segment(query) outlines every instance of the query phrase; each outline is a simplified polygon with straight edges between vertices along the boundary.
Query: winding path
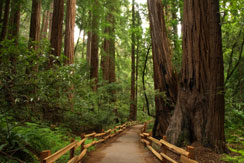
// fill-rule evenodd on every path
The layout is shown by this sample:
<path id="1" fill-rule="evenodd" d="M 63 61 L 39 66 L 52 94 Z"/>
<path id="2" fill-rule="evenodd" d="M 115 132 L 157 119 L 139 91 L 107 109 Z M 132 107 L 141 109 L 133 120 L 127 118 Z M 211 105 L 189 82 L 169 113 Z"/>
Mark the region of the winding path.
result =
<path id="1" fill-rule="evenodd" d="M 144 125 L 136 125 L 125 131 L 119 137 L 112 140 L 99 147 L 94 151 L 89 154 L 86 160 L 83 161 L 86 163 L 159 163 L 159 161 L 146 149 L 144 149 L 144 146 L 140 143 L 138 134 L 143 126 Z"/>

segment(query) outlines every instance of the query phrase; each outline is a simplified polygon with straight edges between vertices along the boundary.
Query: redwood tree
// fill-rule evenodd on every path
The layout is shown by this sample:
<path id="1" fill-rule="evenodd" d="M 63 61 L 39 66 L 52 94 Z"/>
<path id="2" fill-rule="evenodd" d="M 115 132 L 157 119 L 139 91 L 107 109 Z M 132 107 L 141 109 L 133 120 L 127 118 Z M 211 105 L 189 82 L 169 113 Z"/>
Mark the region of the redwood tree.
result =
<path id="1" fill-rule="evenodd" d="M 90 64 L 91 62 L 90 69 L 90 79 L 94 81 L 92 85 L 93 90 L 95 91 L 97 90 L 98 76 L 98 64 L 99 60 L 98 56 L 99 42 L 99 38 L 98 34 L 99 28 L 99 3 L 101 3 L 97 0 L 94 0 L 93 4 L 92 17 L 92 29 L 91 46 L 91 59 Z"/>
<path id="2" fill-rule="evenodd" d="M 104 32 L 106 36 L 104 39 L 103 46 L 103 51 L 101 59 L 101 67 L 102 71 L 103 79 L 109 81 L 109 83 L 115 82 L 116 78 L 115 80 L 115 18 L 113 13 L 115 10 L 116 1 L 114 0 L 109 0 L 111 1 L 107 1 L 107 7 L 109 11 L 108 12 L 106 18 L 106 24 L 109 24 L 105 27 L 105 31 Z"/>
<path id="3" fill-rule="evenodd" d="M 91 61 L 91 45 L 92 37 L 92 33 L 91 29 L 89 29 L 87 33 L 87 52 L 86 57 L 87 63 L 90 67 Z M 88 22 L 88 28 L 92 28 L 91 27 L 91 22 L 92 18 L 91 15 L 91 11 L 89 11 Z"/>
<path id="4" fill-rule="evenodd" d="M 10 4 L 10 0 L 5 0 L 5 3 L 4 14 L 2 28 L 0 39 L 0 41 L 3 41 L 5 39 L 7 32 L 7 27 L 9 19 Z"/>
<path id="5" fill-rule="evenodd" d="M 3 8 L 4 0 L 0 0 L 0 24 L 2 22 L 2 18 Z"/>
<path id="6" fill-rule="evenodd" d="M 114 13 L 117 9 L 116 10 L 116 6 L 118 2 L 115 0 L 109 0 L 108 2 L 107 0 L 106 6 L 108 10 L 108 12 L 106 16 L 106 23 L 107 25 L 104 32 L 106 36 L 104 39 L 103 46 L 103 52 L 101 58 L 101 65 L 103 80 L 107 81 L 109 83 L 114 83 L 116 82 L 115 63 L 115 18 Z M 111 98 L 108 99 L 108 102 L 112 103 L 116 102 L 116 98 L 115 96 L 116 92 L 114 88 L 110 88 L 108 91 L 109 94 Z M 117 116 L 117 110 L 115 107 L 113 110 L 116 116 Z"/>
<path id="7" fill-rule="evenodd" d="M 183 21 L 183 57 L 181 75 L 179 87 L 177 104 L 167 132 L 167 137 L 171 143 L 180 145 L 184 142 L 190 143 L 196 141 L 200 142 L 204 145 L 214 148 L 217 152 L 222 152 L 225 150 L 224 121 L 224 78 L 223 61 L 221 35 L 219 8 L 219 0 L 184 0 Z"/>
<path id="8" fill-rule="evenodd" d="M 135 97 L 135 66 L 135 40 L 136 42 L 135 34 L 135 30 L 134 32 L 135 26 L 135 0 L 133 0 L 132 3 L 132 34 L 131 38 L 132 42 L 131 47 L 131 57 L 132 61 L 131 66 L 131 88 L 130 105 L 130 111 L 129 120 L 135 121 L 137 116 L 137 109 Z"/>
<path id="9" fill-rule="evenodd" d="M 66 18 L 65 38 L 65 42 L 64 53 L 67 58 L 65 61 L 66 64 L 72 64 L 74 61 L 74 30 L 75 24 L 76 6 L 76 0 L 67 0 Z"/>
<path id="10" fill-rule="evenodd" d="M 32 9 L 31 16 L 30 29 L 30 33 L 29 38 L 30 36 L 30 41 L 35 41 L 35 42 L 40 40 L 40 22 L 41 6 L 41 0 L 32 0 Z M 37 47 L 35 44 L 34 48 L 36 49 Z"/>
<path id="11" fill-rule="evenodd" d="M 62 32 L 63 26 L 64 8 L 64 0 L 54 0 L 54 8 L 52 22 L 51 39 L 51 47 L 53 48 L 52 53 L 55 56 L 60 56 L 62 47 Z M 50 58 L 50 66 L 53 65 L 53 60 L 54 59 Z"/>
<path id="12" fill-rule="evenodd" d="M 156 112 L 156 116 L 155 123 L 153 131 L 153 135 L 162 137 L 165 133 L 170 121 L 171 113 L 174 109 L 174 104 L 176 100 L 177 91 L 177 87 L 176 78 L 172 68 L 171 53 L 170 47 L 167 35 L 165 22 L 163 8 L 161 0 L 148 0 L 148 4 L 150 24 L 151 30 L 152 46 L 153 58 L 154 80 L 154 86 L 156 91 L 158 91 L 155 97 Z"/>
<path id="13" fill-rule="evenodd" d="M 18 0 L 12 0 L 11 4 L 11 8 L 10 19 L 9 26 L 8 37 L 11 39 L 15 39 L 16 45 L 18 41 L 18 40 L 20 25 L 20 12 L 21 2 Z"/>

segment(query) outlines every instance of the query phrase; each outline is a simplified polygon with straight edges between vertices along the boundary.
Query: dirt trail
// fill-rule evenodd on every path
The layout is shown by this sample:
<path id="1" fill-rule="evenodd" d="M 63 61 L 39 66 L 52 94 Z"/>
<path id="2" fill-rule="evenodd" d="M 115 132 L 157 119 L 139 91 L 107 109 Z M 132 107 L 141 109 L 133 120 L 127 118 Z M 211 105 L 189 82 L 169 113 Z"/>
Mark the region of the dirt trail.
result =
<path id="1" fill-rule="evenodd" d="M 100 147 L 98 147 L 95 151 L 91 152 L 86 160 L 83 161 L 86 163 L 159 163 L 159 161 L 146 149 L 144 149 L 144 146 L 140 143 L 138 134 L 143 126 L 144 125 L 136 125 L 125 131 L 118 137 L 106 143 Z"/>

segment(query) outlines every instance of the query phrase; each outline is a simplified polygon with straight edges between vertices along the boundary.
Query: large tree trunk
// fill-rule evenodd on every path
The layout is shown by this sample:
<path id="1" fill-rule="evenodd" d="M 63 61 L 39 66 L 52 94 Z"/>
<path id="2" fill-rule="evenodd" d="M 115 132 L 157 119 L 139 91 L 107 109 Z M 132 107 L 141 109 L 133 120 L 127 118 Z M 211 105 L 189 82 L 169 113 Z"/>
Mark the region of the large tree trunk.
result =
<path id="1" fill-rule="evenodd" d="M 132 42 L 131 47 L 132 45 L 131 57 L 132 61 L 131 66 L 132 71 L 131 72 L 131 89 L 130 106 L 130 113 L 129 120 L 134 121 L 136 120 L 137 114 L 135 96 L 135 33 L 133 30 L 132 35 Z M 133 0 L 132 3 L 132 29 L 136 28 L 135 27 L 135 0 Z"/>
<path id="2" fill-rule="evenodd" d="M 93 80 L 94 80 L 92 84 L 92 88 L 95 92 L 97 90 L 98 76 L 98 66 L 99 60 L 98 56 L 99 42 L 99 38 L 98 34 L 99 28 L 99 11 L 98 13 L 99 7 L 99 3 L 101 3 L 97 0 L 94 0 L 93 6 L 92 21 L 92 29 L 91 46 L 91 57 L 90 74 L 90 79 Z"/>
<path id="3" fill-rule="evenodd" d="M 18 43 L 19 34 L 20 24 L 20 10 L 21 2 L 18 0 L 12 0 L 11 3 L 11 9 L 9 25 L 8 36 L 9 39 L 13 39 L 17 47 Z M 16 58 L 18 54 L 17 54 L 13 52 L 13 53 L 10 54 L 10 59 L 12 66 L 12 70 L 11 70 L 14 75 L 16 72 Z"/>
<path id="4" fill-rule="evenodd" d="M 2 16 L 4 3 L 4 0 L 0 0 L 0 24 L 2 21 Z"/>
<path id="5" fill-rule="evenodd" d="M 200 0 L 185 0 L 184 3 L 183 30 L 183 61 L 181 73 L 181 80 L 178 94 L 178 98 L 175 111 L 167 131 L 167 137 L 171 143 L 181 145 L 184 143 L 190 143 L 196 141 L 200 142 L 204 145 L 214 148 L 217 152 L 222 152 L 225 150 L 224 123 L 224 83 L 223 62 L 221 36 L 219 9 L 219 0 L 208 0 L 204 1 Z"/>
<path id="6" fill-rule="evenodd" d="M 20 26 L 20 10 L 21 2 L 20 4 L 19 0 L 12 0 L 11 7 L 10 19 L 9 26 L 9 30 L 8 35 L 9 39 L 14 39 L 16 44 L 18 43 L 19 32 Z"/>
<path id="7" fill-rule="evenodd" d="M 65 61 L 66 64 L 73 64 L 74 60 L 74 30 L 75 24 L 76 6 L 76 0 L 67 0 L 66 18 L 66 22 L 65 37 L 65 42 L 64 53 L 67 58 Z"/>
<path id="8" fill-rule="evenodd" d="M 0 39 L 0 41 L 3 41 L 5 39 L 7 32 L 7 27 L 9 19 L 9 15 L 10 5 L 10 0 L 6 0 L 5 2 L 4 15 L 3 21 L 1 34 Z"/>
<path id="9" fill-rule="evenodd" d="M 176 76 L 173 71 L 172 66 L 171 55 L 171 51 L 167 35 L 162 4 L 161 0 L 148 0 L 148 4 L 150 24 L 151 31 L 152 45 L 153 58 L 154 80 L 154 84 L 155 90 L 159 92 L 155 97 L 156 113 L 156 117 L 155 124 L 153 132 L 153 136 L 157 136 L 162 137 L 165 133 L 170 121 L 171 113 L 174 109 L 174 104 L 176 103 L 177 93 L 177 83 Z"/>
<path id="10" fill-rule="evenodd" d="M 41 16 L 40 18 L 41 10 L 41 0 L 32 0 L 32 11 L 31 15 L 30 30 L 30 36 L 29 34 L 30 39 L 30 45 L 32 48 L 32 44 L 34 49 L 35 49 L 39 46 L 36 45 L 36 42 L 40 40 L 40 20 Z M 35 42 L 34 45 L 31 43 L 33 41 Z"/>
<path id="11" fill-rule="evenodd" d="M 51 47 L 53 48 L 52 53 L 55 56 L 60 56 L 62 47 L 62 30 L 63 26 L 64 8 L 64 0 L 54 0 L 54 8 L 52 22 L 51 39 Z M 50 65 L 51 67 L 54 63 L 53 62 L 53 58 L 50 58 Z"/>

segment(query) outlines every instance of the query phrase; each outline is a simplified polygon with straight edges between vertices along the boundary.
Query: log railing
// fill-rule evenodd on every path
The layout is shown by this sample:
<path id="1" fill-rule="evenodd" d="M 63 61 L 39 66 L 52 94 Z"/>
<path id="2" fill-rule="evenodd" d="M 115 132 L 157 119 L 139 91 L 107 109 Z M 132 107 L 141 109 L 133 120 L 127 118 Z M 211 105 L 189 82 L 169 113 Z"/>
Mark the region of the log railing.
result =
<path id="1" fill-rule="evenodd" d="M 114 127 L 113 129 L 110 129 L 106 131 L 103 130 L 101 133 L 97 133 L 95 132 L 88 134 L 84 135 L 84 133 L 81 137 L 81 140 L 79 141 L 72 140 L 70 144 L 54 153 L 52 155 L 50 150 L 46 150 L 42 152 L 41 151 L 40 158 L 41 163 L 52 163 L 59 159 L 61 157 L 68 152 L 70 152 L 70 157 L 68 163 L 76 163 L 81 161 L 85 156 L 89 147 L 90 147 L 103 142 L 107 140 L 108 139 L 120 134 L 122 132 L 127 128 L 135 124 L 135 122 L 129 122 L 122 125 Z M 80 154 L 76 156 L 75 155 L 75 150 L 78 148 L 80 148 Z M 88 144 L 84 144 L 87 139 L 92 139 L 92 142 Z"/>
<path id="2" fill-rule="evenodd" d="M 152 137 L 151 134 L 146 132 L 147 123 L 144 123 L 144 127 L 141 130 L 140 137 L 141 137 L 140 141 L 157 157 L 160 161 L 165 162 L 177 163 L 178 162 L 168 156 L 167 153 L 168 150 L 179 156 L 179 159 L 181 163 L 198 163 L 198 162 L 194 160 L 194 147 L 190 146 L 187 146 L 187 150 L 185 150 L 174 145 L 166 141 L 166 136 L 163 137 L 163 139 L 159 140 Z M 160 147 L 161 151 L 160 149 L 161 152 L 157 152 L 159 151 L 153 148 L 153 144 Z"/>

